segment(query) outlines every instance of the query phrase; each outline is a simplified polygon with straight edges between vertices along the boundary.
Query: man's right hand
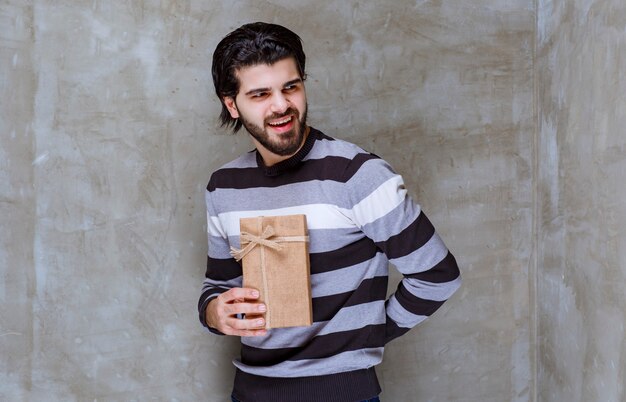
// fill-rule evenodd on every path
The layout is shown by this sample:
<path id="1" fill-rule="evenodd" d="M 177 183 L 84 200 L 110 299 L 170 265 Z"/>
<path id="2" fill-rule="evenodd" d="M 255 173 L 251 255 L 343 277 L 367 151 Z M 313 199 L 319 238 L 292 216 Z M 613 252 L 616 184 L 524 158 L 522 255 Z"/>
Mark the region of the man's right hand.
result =
<path id="1" fill-rule="evenodd" d="M 265 304 L 253 302 L 259 298 L 259 293 L 257 290 L 248 288 L 232 288 L 215 298 L 207 305 L 206 312 L 206 321 L 209 326 L 218 330 L 226 335 L 245 336 L 262 336 L 268 334 L 264 328 L 265 322 L 262 316 L 266 310 Z M 245 314 L 247 318 L 243 319 L 237 318 L 237 314 Z"/>

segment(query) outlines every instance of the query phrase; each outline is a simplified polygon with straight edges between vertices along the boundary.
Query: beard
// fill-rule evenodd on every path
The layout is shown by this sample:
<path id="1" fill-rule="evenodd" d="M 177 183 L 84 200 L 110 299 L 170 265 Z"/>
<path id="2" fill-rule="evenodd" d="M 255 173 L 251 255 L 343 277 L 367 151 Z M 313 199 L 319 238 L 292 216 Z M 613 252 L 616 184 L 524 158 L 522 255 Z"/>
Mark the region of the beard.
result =
<path id="1" fill-rule="evenodd" d="M 269 117 L 264 120 L 264 127 L 259 126 L 246 119 L 243 115 L 239 115 L 242 124 L 252 137 L 256 139 L 264 148 L 276 155 L 283 156 L 289 156 L 295 153 L 303 143 L 306 126 L 306 122 L 308 105 L 305 105 L 304 111 L 301 117 L 298 110 L 294 108 L 290 108 L 281 114 L 275 114 Z M 266 128 L 270 120 L 278 119 L 291 114 L 294 120 L 293 128 L 287 132 L 274 134 L 272 139 Z"/>

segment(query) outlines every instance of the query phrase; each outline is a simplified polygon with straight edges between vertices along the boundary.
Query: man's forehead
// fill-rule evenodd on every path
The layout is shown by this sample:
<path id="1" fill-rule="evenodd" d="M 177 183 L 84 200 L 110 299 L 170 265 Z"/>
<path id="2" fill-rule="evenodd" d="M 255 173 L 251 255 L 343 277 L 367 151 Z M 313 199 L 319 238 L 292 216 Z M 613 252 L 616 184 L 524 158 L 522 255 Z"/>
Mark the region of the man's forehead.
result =
<path id="1" fill-rule="evenodd" d="M 270 64 L 266 63 L 261 63 L 239 68 L 235 71 L 235 75 L 239 81 L 241 88 L 250 86 L 281 85 L 294 79 L 301 78 L 295 60 L 292 58 L 282 59 Z"/>

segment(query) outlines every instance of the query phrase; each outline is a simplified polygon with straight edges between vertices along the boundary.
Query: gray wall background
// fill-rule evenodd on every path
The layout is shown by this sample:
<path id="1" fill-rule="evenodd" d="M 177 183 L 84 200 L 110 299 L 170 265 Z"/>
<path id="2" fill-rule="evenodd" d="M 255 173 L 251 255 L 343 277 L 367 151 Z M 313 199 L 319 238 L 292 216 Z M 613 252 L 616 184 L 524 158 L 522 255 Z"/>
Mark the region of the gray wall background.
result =
<path id="1" fill-rule="evenodd" d="M 219 104 L 213 95 L 209 67 L 213 49 L 221 37 L 243 23 L 262 20 L 284 24 L 301 34 L 308 57 L 310 123 L 331 135 L 352 141 L 386 158 L 406 179 L 409 189 L 433 220 L 461 264 L 465 285 L 432 319 L 389 345 L 379 372 L 387 401 L 626 401 L 626 336 L 626 251 L 626 191 L 623 184 L 626 167 L 626 11 L 621 0 L 431 0 L 382 2 L 336 1 L 100 1 L 2 1 L 0 10 L 0 399 L 14 401 L 101 400 L 227 401 L 238 340 L 210 335 L 199 326 L 195 307 L 204 272 L 206 249 L 203 191 L 211 171 L 252 147 L 244 132 L 232 137 L 217 126 Z"/>
<path id="2" fill-rule="evenodd" d="M 626 290 L 626 148 L 626 3 L 618 1 L 540 0 L 539 4 L 537 42 L 538 167 L 537 172 L 537 189 L 538 297 L 536 301 L 539 331 L 537 340 L 539 391 L 539 400 L 562 401 L 626 401 Z"/>

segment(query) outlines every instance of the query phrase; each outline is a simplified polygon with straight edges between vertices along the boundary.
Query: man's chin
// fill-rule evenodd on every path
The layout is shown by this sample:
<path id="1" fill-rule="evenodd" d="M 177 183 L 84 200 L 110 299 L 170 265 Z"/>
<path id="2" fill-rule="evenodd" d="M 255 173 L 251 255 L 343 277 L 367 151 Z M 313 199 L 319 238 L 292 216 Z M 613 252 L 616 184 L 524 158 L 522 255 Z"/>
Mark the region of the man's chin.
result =
<path id="1" fill-rule="evenodd" d="M 259 144 L 272 153 L 281 157 L 294 155 L 302 145 L 305 138 L 306 125 L 297 118 L 291 130 L 280 132 L 282 130 L 277 130 L 268 124 L 264 124 L 263 131 L 261 131 L 261 127 L 248 124 L 244 121 L 243 126 L 248 132 Z"/>
<path id="2" fill-rule="evenodd" d="M 272 152 L 277 155 L 282 156 L 290 156 L 296 153 L 298 149 L 299 149 L 301 144 L 290 144 L 285 146 L 278 148 L 280 147 L 273 147 Z"/>

